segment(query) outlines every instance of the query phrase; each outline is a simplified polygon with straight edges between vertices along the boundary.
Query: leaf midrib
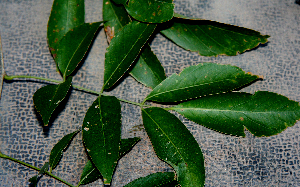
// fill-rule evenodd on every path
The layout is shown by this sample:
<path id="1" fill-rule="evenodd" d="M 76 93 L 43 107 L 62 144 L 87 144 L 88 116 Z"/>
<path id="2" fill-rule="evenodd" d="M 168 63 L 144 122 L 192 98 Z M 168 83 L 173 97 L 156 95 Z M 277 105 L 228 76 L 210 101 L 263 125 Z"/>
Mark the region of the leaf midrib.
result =
<path id="1" fill-rule="evenodd" d="M 134 44 L 132 46 L 129 51 L 124 57 L 122 60 L 111 74 L 109 78 L 107 80 L 103 86 L 104 88 L 110 80 L 113 75 L 114 75 L 117 70 L 123 63 L 128 56 L 130 52 L 131 54 L 132 49 L 134 48 L 136 44 L 140 39 L 140 37 L 138 37 Z M 146 30 L 150 24 L 147 24 L 147 25 L 143 31 L 139 36 L 142 36 L 143 34 Z M 121 77 L 118 79 L 119 80 Z"/>
<path id="2" fill-rule="evenodd" d="M 169 90 L 162 92 L 157 93 L 153 95 L 150 95 L 151 97 L 147 97 L 147 99 L 153 98 L 153 97 L 157 97 L 159 95 L 171 92 L 176 92 L 174 91 L 182 90 L 190 88 L 204 86 L 204 85 L 216 83 L 228 81 L 233 79 L 223 79 L 223 80 L 211 82 L 200 84 L 189 86 L 181 88 L 177 88 L 175 89 Z M 177 74 L 173 74 L 178 76 L 180 75 Z M 243 84 L 244 85 L 239 85 L 241 86 L 245 85 Z M 213 93 L 216 94 L 218 93 Z M 161 85 L 160 87 L 162 87 Z M 153 91 L 155 91 L 154 89 Z"/>
<path id="3" fill-rule="evenodd" d="M 182 161 L 184 161 L 184 163 L 188 163 L 186 161 L 179 150 L 180 149 L 176 147 L 178 146 L 175 146 L 173 142 L 165 132 L 166 131 L 163 131 L 155 120 L 144 110 L 143 110 L 147 115 L 156 125 L 167 138 L 172 144 L 174 148 L 175 147 L 177 151 L 180 156 L 181 159 L 182 157 Z M 169 161 L 171 160 L 166 160 L 162 158 L 161 159 L 169 163 L 178 167 L 178 165 L 174 165 L 176 164 Z M 179 163 L 181 163 L 181 160 L 179 160 L 178 164 Z"/>

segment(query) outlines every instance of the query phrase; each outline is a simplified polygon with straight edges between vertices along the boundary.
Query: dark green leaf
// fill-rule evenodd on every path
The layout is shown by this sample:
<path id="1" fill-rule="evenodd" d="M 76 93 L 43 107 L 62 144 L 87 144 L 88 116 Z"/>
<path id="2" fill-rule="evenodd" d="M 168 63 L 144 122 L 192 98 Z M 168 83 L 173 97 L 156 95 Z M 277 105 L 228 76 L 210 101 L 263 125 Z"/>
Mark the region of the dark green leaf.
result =
<path id="1" fill-rule="evenodd" d="M 58 42 L 68 31 L 84 23 L 85 17 L 85 13 L 84 0 L 54 0 L 51 12 L 48 23 L 47 35 L 48 39 L 49 46 L 51 53 L 55 56 L 57 48 Z"/>
<path id="2" fill-rule="evenodd" d="M 101 175 L 100 173 L 90 160 L 88 160 L 83 170 L 80 181 L 81 181 L 80 184 L 87 184 L 95 181 L 101 177 Z M 134 137 L 136 138 L 122 139 L 121 138 L 120 147 L 120 153 L 119 159 L 125 155 L 126 153 L 130 151 L 135 144 L 139 141 L 140 141 L 140 138 Z"/>
<path id="3" fill-rule="evenodd" d="M 135 180 L 124 186 L 125 187 L 176 187 L 174 186 L 178 183 L 175 180 L 175 174 L 172 172 L 156 172 L 158 173 L 151 174 L 145 177 L 142 177 Z"/>
<path id="4" fill-rule="evenodd" d="M 244 131 L 244 126 L 252 133 L 256 136 L 271 136 L 280 133 L 288 127 L 293 126 L 300 117 L 300 108 L 299 103 L 290 100 L 284 96 L 269 92 L 256 92 L 254 95 L 245 93 L 232 92 L 234 93 L 229 93 L 211 96 L 208 96 L 194 100 L 182 103 L 171 109 L 175 110 L 187 118 L 197 123 L 214 130 L 228 134 L 239 136 L 245 136 Z"/>
<path id="5" fill-rule="evenodd" d="M 150 47 L 147 43 L 141 52 L 140 56 L 136 64 L 130 73 L 136 80 L 149 87 L 153 89 L 155 87 L 166 78 L 165 74 L 164 69 L 154 53 L 152 52 Z"/>
<path id="6" fill-rule="evenodd" d="M 29 179 L 29 182 L 31 182 L 31 186 L 37 186 L 38 181 L 39 179 L 39 175 L 42 175 L 47 171 L 49 167 L 49 164 L 50 163 L 46 162 L 41 169 L 38 174 L 38 175 L 36 175 Z"/>
<path id="7" fill-rule="evenodd" d="M 114 3 L 119 4 L 124 4 L 129 0 L 113 0 Z"/>
<path id="8" fill-rule="evenodd" d="M 172 19 L 174 12 L 173 13 L 174 5 L 171 0 L 146 0 L 148 1 L 142 0 L 129 0 L 128 4 L 126 5 L 126 9 L 129 14 L 135 19 L 142 22 L 153 23 L 160 23 L 168 21 Z"/>
<path id="9" fill-rule="evenodd" d="M 80 180 L 80 184 L 83 185 L 90 183 L 95 181 L 101 177 L 101 174 L 100 173 L 90 160 L 88 160 L 85 166 L 84 166 L 82 174 Z"/>
<path id="10" fill-rule="evenodd" d="M 191 66 L 184 69 L 179 75 L 175 74 L 172 75 L 166 79 L 153 89 L 153 91 L 147 96 L 145 100 L 149 100 L 161 102 L 174 102 L 207 95 L 211 94 L 215 94 L 230 91 L 243 86 L 250 83 L 259 77 L 246 73 L 239 68 L 234 66 L 228 65 L 223 65 L 212 63 L 202 63 L 195 66 Z"/>
<path id="11" fill-rule="evenodd" d="M 59 41 L 59 45 L 57 47 L 57 52 L 55 56 L 54 54 L 54 59 L 58 65 L 59 69 L 63 76 L 65 78 L 71 74 L 74 71 L 85 55 L 99 27 L 101 22 L 97 22 L 95 23 L 85 23 L 77 27 L 74 27 L 73 29 L 66 33 L 66 35 Z"/>
<path id="12" fill-rule="evenodd" d="M 82 133 L 83 137 L 83 141 L 87 150 L 88 154 L 91 158 L 92 161 L 100 172 L 103 177 L 105 184 L 110 184 L 112 177 L 114 171 L 119 157 L 119 146 L 121 138 L 121 108 L 118 99 L 112 96 L 102 96 L 97 98 L 87 112 L 83 124 L 83 129 Z"/>
<path id="13" fill-rule="evenodd" d="M 123 75 L 128 69 L 134 61 L 138 55 L 141 49 L 155 29 L 156 25 L 154 24 L 147 24 L 134 21 L 126 25 L 121 31 L 117 33 L 115 37 L 112 39 L 110 44 L 105 55 L 105 61 L 104 84 L 104 89 L 108 89 L 116 83 Z"/>
<path id="14" fill-rule="evenodd" d="M 123 5 L 117 5 L 109 0 L 103 0 L 103 20 L 105 21 L 104 26 L 104 27 L 107 37 L 109 44 L 111 40 L 115 35 L 115 34 L 122 30 L 122 28 L 130 22 L 131 22 L 130 18 L 125 9 Z"/>
<path id="15" fill-rule="evenodd" d="M 56 85 L 48 85 L 43 87 L 36 91 L 33 97 L 34 104 L 37 111 L 41 116 L 44 124 L 46 126 L 48 125 L 50 118 L 52 114 L 56 108 L 66 96 L 71 86 L 72 78 L 73 77 L 69 77 L 66 81 L 60 84 Z"/>
<path id="16" fill-rule="evenodd" d="M 143 122 L 148 135 L 152 143 L 154 149 L 158 157 L 169 164 L 173 167 L 176 173 L 177 180 L 182 187 L 189 187 L 193 186 L 197 187 L 204 186 L 205 178 L 204 159 L 200 148 L 198 144 L 192 135 L 184 125 L 181 121 L 172 114 L 161 108 L 148 108 L 142 110 Z"/>
<path id="17" fill-rule="evenodd" d="M 134 146 L 135 145 L 140 141 L 140 138 L 136 137 L 132 138 L 124 139 L 121 139 L 120 146 L 120 153 L 119 151 L 120 158 L 122 157 L 131 150 Z"/>
<path id="18" fill-rule="evenodd" d="M 261 35 L 259 32 L 245 28 L 240 27 L 216 22 L 207 20 L 195 20 L 178 18 L 174 18 L 171 22 L 169 28 L 161 31 L 161 33 L 178 45 L 185 49 L 190 51 L 197 52 L 201 55 L 206 56 L 228 55 L 231 56 L 239 54 L 237 53 L 242 53 L 253 48 L 257 47 L 260 43 L 263 44 L 267 42 L 268 35 Z"/>
<path id="19" fill-rule="evenodd" d="M 78 132 L 79 131 L 75 131 L 75 132 L 65 135 L 52 149 L 51 151 L 49 160 L 50 168 L 51 172 L 56 167 L 60 160 L 62 156 L 63 152 L 68 145 L 69 145 L 73 138 Z"/>

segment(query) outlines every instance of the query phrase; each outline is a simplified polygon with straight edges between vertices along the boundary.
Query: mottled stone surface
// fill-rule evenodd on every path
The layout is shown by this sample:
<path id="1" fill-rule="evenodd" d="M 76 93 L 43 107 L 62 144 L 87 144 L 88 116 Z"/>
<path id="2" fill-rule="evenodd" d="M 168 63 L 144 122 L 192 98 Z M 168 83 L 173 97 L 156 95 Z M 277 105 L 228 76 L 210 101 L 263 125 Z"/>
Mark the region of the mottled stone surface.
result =
<path id="1" fill-rule="evenodd" d="M 268 43 L 250 51 L 234 57 L 221 56 L 217 57 L 202 57 L 197 54 L 185 51 L 160 35 L 154 38 L 152 49 L 161 61 L 168 76 L 179 72 L 185 67 L 203 62 L 211 62 L 236 65 L 248 72 L 264 76 L 264 80 L 251 85 L 242 91 L 253 93 L 258 90 L 272 91 L 286 96 L 290 99 L 300 102 L 300 6 L 296 4 L 294 0 L 275 0 L 253 1 L 225 0 L 175 0 L 176 12 L 189 16 L 203 18 L 250 28 L 271 36 Z M 202 149 L 205 158 L 206 176 L 206 186 L 210 187 L 219 186 L 300 186 L 299 140 L 300 132 L 299 123 L 276 136 L 259 138 L 255 137 L 248 133 L 246 138 L 227 136 L 213 131 L 193 123 L 181 116 L 177 115 L 193 134 Z M 44 129 L 34 110 L 32 96 L 37 89 L 45 85 L 43 81 L 15 81 L 13 82 L 4 82 L 2 97 L 0 103 L 0 149 L 3 153 L 31 164 L 40 168 L 49 158 L 49 154 L 54 144 L 65 135 L 81 127 L 85 112 L 97 96 L 73 90 L 65 109 L 61 111 L 48 129 Z M 2 40 L 5 68 L 8 75 L 33 75 L 61 80 L 48 49 L 46 35 L 48 19 L 53 0 L 0 0 L 0 32 Z M 120 187 L 137 178 L 159 171 L 169 171 L 173 170 L 156 157 L 147 135 L 143 129 L 133 130 L 133 127 L 142 123 L 140 109 L 134 105 L 122 103 L 122 117 L 123 123 L 122 138 L 138 136 L 142 139 L 127 156 L 121 159 L 116 170 L 112 186 Z M 102 85 L 104 56 L 107 45 L 102 29 L 95 41 L 86 60 L 74 78 L 74 84 L 99 91 Z M 54 173 L 73 184 L 77 183 L 86 160 L 80 133 L 75 138 Z M 28 186 L 28 179 L 37 173 L 37 172 L 7 160 L 0 159 L 0 186 Z M 112 91 L 108 94 L 140 103 L 150 90 L 138 83 L 132 77 L 127 77 Z M 86 22 L 98 21 L 102 19 L 102 1 L 94 0 L 86 0 Z M 39 186 L 65 186 L 59 182 L 49 177 L 43 177 L 40 181 Z M 102 183 L 98 181 L 88 186 L 98 186 Z"/>

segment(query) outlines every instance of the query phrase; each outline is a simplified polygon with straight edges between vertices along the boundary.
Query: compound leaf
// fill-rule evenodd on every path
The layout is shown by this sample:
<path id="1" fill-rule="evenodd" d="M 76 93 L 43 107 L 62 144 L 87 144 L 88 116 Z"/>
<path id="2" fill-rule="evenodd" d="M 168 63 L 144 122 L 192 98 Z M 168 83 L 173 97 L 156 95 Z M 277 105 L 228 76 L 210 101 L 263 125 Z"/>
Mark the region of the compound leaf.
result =
<path id="1" fill-rule="evenodd" d="M 95 165 L 102 175 L 104 180 L 104 184 L 110 184 L 112 177 L 114 171 L 119 157 L 119 146 L 121 138 L 121 109 L 120 104 L 118 99 L 112 96 L 101 96 L 96 99 L 92 105 L 88 110 L 85 117 L 82 128 L 83 141 L 87 150 L 88 154 Z"/>
<path id="2" fill-rule="evenodd" d="M 172 172 L 158 172 L 148 175 L 149 176 L 139 178 L 131 182 L 124 186 L 125 187 L 164 187 L 175 187 L 175 186 L 177 183 L 175 179 L 175 174 Z"/>
<path id="3" fill-rule="evenodd" d="M 66 34 L 59 42 L 59 44 L 57 47 L 57 51 L 55 55 L 53 55 L 54 59 L 58 65 L 58 67 L 64 78 L 68 76 L 74 71 L 85 55 L 97 31 L 99 27 L 101 22 L 97 22 L 95 23 L 85 23 L 74 28 L 68 32 Z"/>
<path id="4" fill-rule="evenodd" d="M 200 148 L 198 144 L 192 135 L 184 125 L 181 121 L 172 114 L 161 108 L 153 108 L 142 109 L 142 115 L 145 128 L 150 139 L 154 149 L 158 157 L 169 164 L 173 167 L 176 173 L 176 178 L 179 184 L 183 187 L 199 186 L 204 186 L 205 178 L 204 159 Z"/>
<path id="5" fill-rule="evenodd" d="M 80 184 L 87 184 L 95 181 L 101 177 L 101 173 L 98 170 L 89 159 L 83 170 L 80 181 Z M 119 159 L 132 149 L 135 144 L 140 141 L 140 138 L 136 137 L 135 138 L 123 139 L 121 139 L 120 146 L 120 150 L 119 155 L 120 153 Z"/>
<path id="6" fill-rule="evenodd" d="M 79 132 L 77 131 L 74 132 L 66 135 L 52 148 L 50 155 L 49 162 L 51 172 L 56 167 L 60 160 L 62 156 L 63 152 L 70 143 L 75 135 Z"/>
<path id="7" fill-rule="evenodd" d="M 171 0 L 144 0 L 140 1 L 134 0 L 129 0 L 128 4 L 125 7 L 128 13 L 135 19 L 142 22 L 153 23 L 160 23 L 168 21 L 172 19 L 174 13 L 173 8 L 174 10 L 174 5 Z"/>
<path id="8" fill-rule="evenodd" d="M 117 5 L 109 0 L 103 0 L 103 20 L 105 21 L 104 24 L 104 29 L 107 36 L 108 43 L 110 43 L 111 39 L 115 36 L 115 34 L 122 30 L 122 28 L 130 22 L 131 22 L 131 20 L 123 5 Z"/>
<path id="9" fill-rule="evenodd" d="M 51 13 L 49 18 L 48 25 L 47 34 L 49 47 L 51 52 L 54 57 L 57 51 L 58 41 L 63 38 L 64 35 L 70 30 L 84 23 L 85 19 L 85 13 L 84 0 L 54 0 L 52 7 Z"/>
<path id="10" fill-rule="evenodd" d="M 296 121 L 300 119 L 300 108 L 299 103 L 290 100 L 284 96 L 269 92 L 260 91 L 253 94 L 234 92 L 224 94 L 209 96 L 185 102 L 173 107 L 172 109 L 178 112 L 187 118 L 197 123 L 214 130 L 224 133 L 239 136 L 245 136 L 244 131 L 245 126 L 250 132 L 256 136 L 269 136 L 278 134 L 287 128 L 294 125 Z"/>
<path id="11" fill-rule="evenodd" d="M 72 77 L 68 77 L 68 79 L 64 82 L 60 84 L 56 85 L 48 85 L 43 87 L 36 91 L 33 97 L 34 104 L 37 111 L 41 116 L 44 124 L 46 126 L 48 125 L 50 118 L 52 114 L 59 104 L 63 101 L 67 94 L 71 86 L 72 81 Z"/>
<path id="12" fill-rule="evenodd" d="M 185 49 L 190 51 L 197 52 L 201 55 L 205 56 L 209 56 L 226 55 L 233 56 L 251 49 L 257 47 L 260 43 L 263 44 L 267 42 L 268 35 L 261 35 L 259 32 L 245 28 L 221 23 L 216 22 L 207 20 L 195 20 L 179 18 L 175 18 L 171 20 L 170 27 L 160 32 L 176 44 Z"/>
<path id="13" fill-rule="evenodd" d="M 146 86 L 152 88 L 152 89 L 155 87 L 166 78 L 165 72 L 164 69 L 154 53 L 152 52 L 150 47 L 147 43 L 142 50 L 139 58 L 137 62 L 133 68 L 130 72 L 131 76 L 133 76 L 136 80 L 140 82 Z"/>
<path id="14" fill-rule="evenodd" d="M 234 66 L 228 65 L 223 65 L 212 63 L 202 63 L 197 65 L 188 67 L 183 70 L 180 74 L 174 74 L 166 79 L 153 89 L 153 91 L 147 96 L 145 100 L 149 100 L 161 102 L 174 102 L 202 96 L 230 91 L 250 83 L 258 78 L 257 76 L 245 73 L 242 69 Z"/>
<path id="15" fill-rule="evenodd" d="M 105 63 L 104 82 L 104 86 L 103 84 L 104 89 L 108 89 L 116 83 L 123 75 L 128 69 L 134 61 L 138 55 L 141 49 L 144 45 L 155 29 L 156 25 L 154 24 L 147 24 L 134 21 L 126 25 L 121 31 L 117 33 L 115 37 L 112 39 L 110 44 L 105 55 Z"/>

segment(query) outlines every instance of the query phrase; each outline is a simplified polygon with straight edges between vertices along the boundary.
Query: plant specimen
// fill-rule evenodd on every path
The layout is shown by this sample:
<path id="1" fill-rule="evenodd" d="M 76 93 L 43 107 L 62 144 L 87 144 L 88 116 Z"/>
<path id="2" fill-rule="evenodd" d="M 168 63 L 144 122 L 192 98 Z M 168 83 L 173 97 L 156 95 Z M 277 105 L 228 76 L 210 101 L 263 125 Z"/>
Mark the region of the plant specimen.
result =
<path id="1" fill-rule="evenodd" d="M 182 69 L 181 73 L 166 77 L 164 69 L 150 47 L 151 36 L 159 32 L 179 46 L 187 50 L 196 52 L 203 56 L 234 55 L 245 52 L 267 42 L 268 36 L 253 30 L 207 20 L 191 18 L 175 13 L 173 4 L 171 0 L 158 1 L 154 0 L 147 1 L 103 0 L 103 21 L 92 23 L 84 23 L 84 0 L 55 0 L 52 9 L 48 24 L 48 43 L 50 52 L 64 81 L 55 81 L 45 78 L 27 76 L 13 76 L 5 75 L 3 79 L 10 80 L 17 78 L 29 78 L 42 79 L 57 84 L 45 86 L 36 91 L 33 98 L 35 107 L 42 119 L 44 126 L 48 125 L 53 113 L 58 107 L 62 107 L 61 102 L 66 99 L 71 87 L 98 95 L 98 97 L 86 112 L 81 131 L 75 131 L 63 137 L 52 149 L 49 159 L 42 168 L 37 168 L 0 153 L 1 157 L 15 161 L 39 171 L 39 174 L 29 179 L 33 184 L 37 184 L 38 179 L 42 174 L 46 174 L 57 179 L 70 186 L 74 186 L 52 174 L 59 162 L 64 150 L 78 133 L 82 133 L 83 141 L 89 160 L 83 170 L 81 178 L 77 186 L 89 183 L 101 178 L 106 185 L 111 184 L 118 161 L 124 155 L 138 142 L 140 138 L 121 139 L 121 111 L 120 102 L 126 102 L 140 107 L 143 119 L 143 124 L 158 157 L 173 168 L 174 172 L 157 173 L 135 180 L 125 186 L 204 186 L 205 178 L 204 159 L 199 145 L 183 123 L 169 111 L 174 111 L 194 122 L 216 131 L 235 136 L 245 136 L 245 128 L 256 136 L 271 136 L 279 133 L 296 122 L 300 117 L 299 104 L 275 93 L 259 91 L 254 94 L 239 92 L 237 90 L 261 78 L 245 71 L 235 66 L 212 63 L 202 63 Z M 72 84 L 72 76 L 76 73 L 97 33 L 102 27 L 105 31 L 109 45 L 105 55 L 105 66 L 102 90 L 97 92 L 78 87 Z M 140 104 L 104 94 L 114 89 L 127 72 L 139 82 L 152 89 Z M 152 103 L 159 103 L 163 107 L 153 107 Z"/>

